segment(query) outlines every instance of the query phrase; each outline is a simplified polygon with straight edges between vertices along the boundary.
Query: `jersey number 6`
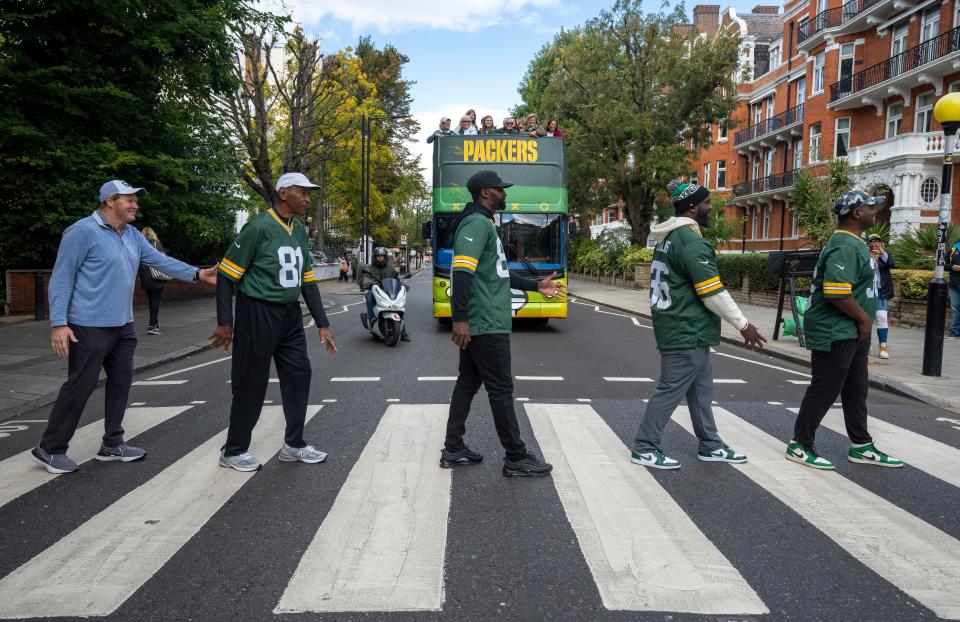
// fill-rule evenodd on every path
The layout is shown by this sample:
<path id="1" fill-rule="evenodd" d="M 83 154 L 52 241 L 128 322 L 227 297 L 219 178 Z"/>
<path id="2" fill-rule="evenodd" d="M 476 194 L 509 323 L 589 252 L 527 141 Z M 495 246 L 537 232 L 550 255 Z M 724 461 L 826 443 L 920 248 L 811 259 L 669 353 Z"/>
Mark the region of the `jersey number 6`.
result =
<path id="1" fill-rule="evenodd" d="M 652 261 L 651 268 L 652 277 L 651 281 L 650 306 L 662 310 L 669 308 L 672 303 L 670 292 L 669 283 L 660 279 L 664 275 L 669 274 L 669 270 L 664 262 L 660 261 Z"/>

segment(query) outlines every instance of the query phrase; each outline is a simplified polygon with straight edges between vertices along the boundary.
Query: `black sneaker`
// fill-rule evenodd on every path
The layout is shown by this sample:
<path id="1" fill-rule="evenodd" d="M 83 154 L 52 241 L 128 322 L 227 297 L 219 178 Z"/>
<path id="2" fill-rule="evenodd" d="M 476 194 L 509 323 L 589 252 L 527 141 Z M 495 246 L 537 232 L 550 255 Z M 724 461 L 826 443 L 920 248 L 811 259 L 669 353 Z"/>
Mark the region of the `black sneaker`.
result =
<path id="1" fill-rule="evenodd" d="M 464 445 L 461 449 L 455 452 L 451 452 L 445 448 L 441 450 L 440 468 L 451 468 L 459 466 L 465 466 L 478 464 L 482 462 L 483 456 L 481 453 L 473 451 Z"/>
<path id="2" fill-rule="evenodd" d="M 411 342 L 411 338 L 409 336 L 406 332 L 403 332 L 400 337 L 401 341 L 406 342 Z"/>
<path id="3" fill-rule="evenodd" d="M 508 477 L 543 477 L 549 475 L 553 466 L 541 460 L 534 454 L 528 451 L 522 459 L 514 460 L 504 457 L 503 476 Z"/>

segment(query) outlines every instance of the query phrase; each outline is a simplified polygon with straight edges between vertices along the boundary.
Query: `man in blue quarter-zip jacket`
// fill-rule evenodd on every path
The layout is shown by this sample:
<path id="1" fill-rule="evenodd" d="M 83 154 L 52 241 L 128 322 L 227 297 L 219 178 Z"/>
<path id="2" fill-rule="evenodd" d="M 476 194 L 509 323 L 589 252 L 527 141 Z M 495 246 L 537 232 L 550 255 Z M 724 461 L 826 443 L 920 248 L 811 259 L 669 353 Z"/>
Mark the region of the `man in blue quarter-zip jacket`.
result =
<path id="1" fill-rule="evenodd" d="M 67 456 L 66 452 L 86 403 L 96 385 L 101 368 L 106 371 L 105 432 L 100 450 L 94 457 L 98 460 L 130 462 L 144 457 L 146 451 L 124 443 L 122 421 L 133 376 L 133 357 L 137 342 L 133 321 L 132 297 L 140 263 L 183 281 L 216 283 L 216 269 L 201 270 L 160 253 L 132 225 L 138 209 L 138 197 L 146 193 L 144 189 L 132 187 L 122 180 L 112 180 L 100 187 L 100 208 L 67 228 L 63 234 L 49 286 L 49 301 L 51 321 L 51 344 L 58 357 L 68 357 L 68 378 L 61 388 L 41 440 L 31 451 L 32 459 L 52 473 L 69 473 L 77 470 L 77 464 Z"/>

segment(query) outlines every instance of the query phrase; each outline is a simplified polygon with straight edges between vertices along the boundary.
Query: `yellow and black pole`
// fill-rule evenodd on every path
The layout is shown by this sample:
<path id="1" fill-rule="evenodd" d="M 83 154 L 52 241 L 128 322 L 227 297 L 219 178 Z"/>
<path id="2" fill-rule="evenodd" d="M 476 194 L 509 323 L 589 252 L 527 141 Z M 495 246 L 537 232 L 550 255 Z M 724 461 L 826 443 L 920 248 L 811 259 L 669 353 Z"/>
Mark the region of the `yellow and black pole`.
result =
<path id="1" fill-rule="evenodd" d="M 949 93 L 941 98 L 934 108 L 934 116 L 941 125 L 945 135 L 939 210 L 935 268 L 933 277 L 928 286 L 928 297 L 922 370 L 924 376 L 941 376 L 944 332 L 947 298 L 947 284 L 944 278 L 944 270 L 946 259 L 947 228 L 951 217 L 951 191 L 953 171 L 953 158 L 957 143 L 957 135 L 960 130 L 960 93 Z"/>

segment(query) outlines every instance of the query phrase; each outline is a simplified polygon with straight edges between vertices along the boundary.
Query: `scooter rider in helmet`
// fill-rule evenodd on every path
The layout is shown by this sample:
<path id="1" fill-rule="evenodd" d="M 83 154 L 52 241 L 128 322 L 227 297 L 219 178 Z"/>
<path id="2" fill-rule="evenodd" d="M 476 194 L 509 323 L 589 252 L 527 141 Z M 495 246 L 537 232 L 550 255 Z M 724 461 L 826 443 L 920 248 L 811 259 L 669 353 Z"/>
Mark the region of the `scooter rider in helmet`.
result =
<path id="1" fill-rule="evenodd" d="M 372 263 L 363 267 L 363 272 L 365 277 L 377 282 L 385 278 L 399 278 L 398 273 L 394 267 L 388 261 L 388 250 L 384 247 L 376 247 L 374 251 Z M 366 297 L 366 301 L 367 311 L 364 317 L 364 326 L 372 318 L 374 306 L 374 297 L 372 292 L 372 288 L 365 287 L 364 279 L 361 279 L 361 288 L 367 290 Z M 401 333 L 401 340 L 405 342 L 412 341 L 406 331 L 405 322 L 404 327 Z"/>

